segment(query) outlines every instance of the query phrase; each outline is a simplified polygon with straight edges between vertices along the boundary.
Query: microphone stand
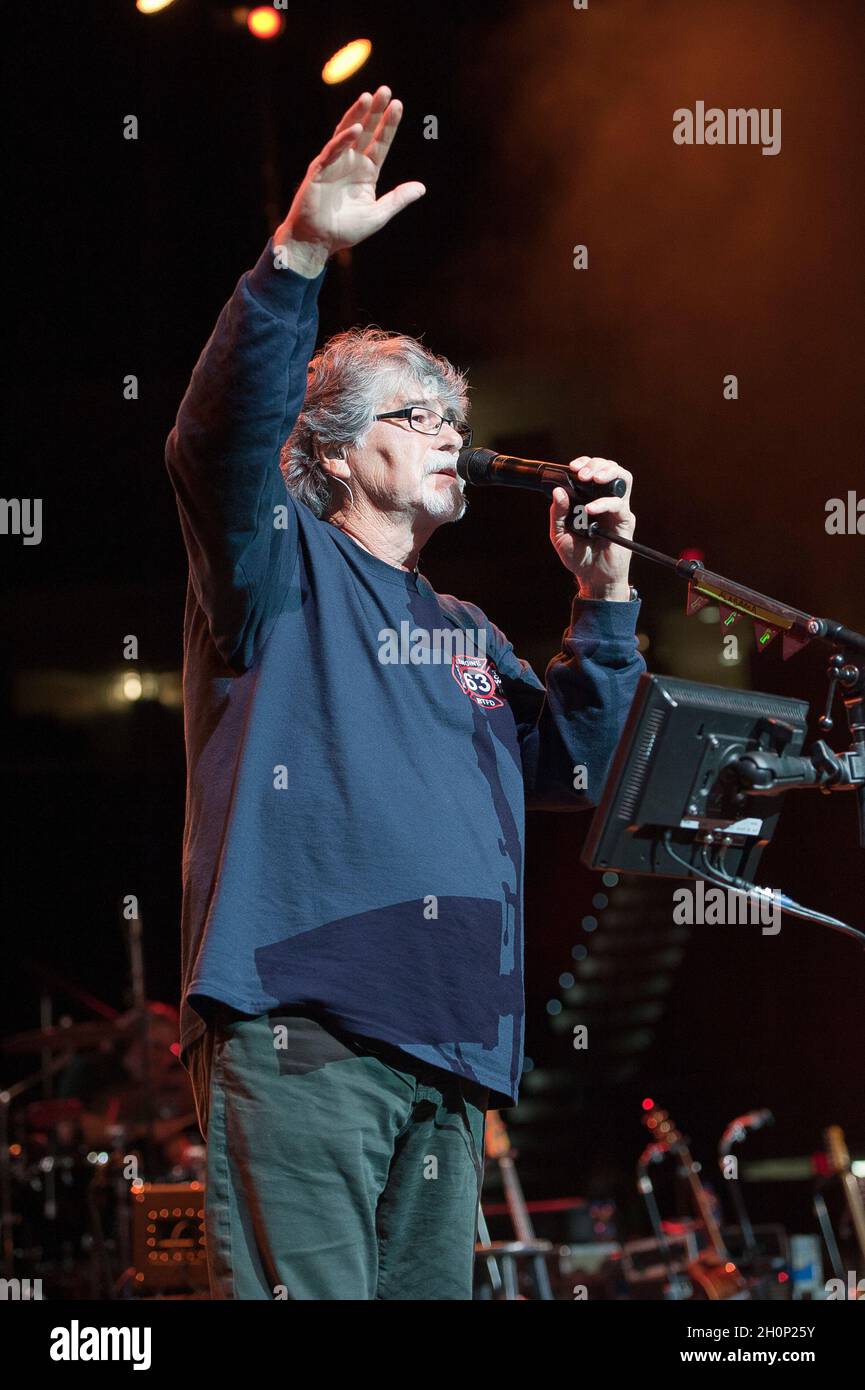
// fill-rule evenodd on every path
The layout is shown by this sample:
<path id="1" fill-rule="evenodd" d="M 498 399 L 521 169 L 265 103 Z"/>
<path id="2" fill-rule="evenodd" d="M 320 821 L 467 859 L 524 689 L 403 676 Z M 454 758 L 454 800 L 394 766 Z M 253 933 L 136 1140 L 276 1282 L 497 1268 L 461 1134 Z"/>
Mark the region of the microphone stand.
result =
<path id="1" fill-rule="evenodd" d="M 758 1252 L 752 1223 L 743 1196 L 740 1179 L 736 1177 L 731 1186 L 733 1204 L 736 1210 L 743 1239 L 743 1253 L 752 1261 Z"/>
<path id="2" fill-rule="evenodd" d="M 559 486 L 566 491 L 572 504 L 564 523 L 571 534 L 581 533 L 587 542 L 601 541 L 618 545 L 673 572 L 688 582 L 688 616 L 713 601 L 718 603 L 724 624 L 744 613 L 754 620 L 757 643 L 762 649 L 780 630 L 784 659 L 815 638 L 836 646 L 828 668 L 829 691 L 819 726 L 826 733 L 834 727 L 831 712 L 837 686 L 842 687 L 852 747 L 837 755 L 822 738 L 805 756 L 787 757 L 760 747 L 730 761 L 723 770 L 731 804 L 745 806 L 750 795 L 773 795 L 794 788 L 817 786 L 823 791 L 854 791 L 856 799 L 860 848 L 865 848 L 865 636 L 832 619 L 815 617 L 705 568 L 698 560 L 674 557 L 602 528 L 597 521 L 587 522 L 584 504 L 597 499 L 599 484 L 581 484 L 567 468 L 534 460 L 524 460 L 467 445 L 460 451 L 455 471 L 468 484 L 483 486 L 504 485 L 551 493 Z M 865 944 L 865 934 L 832 916 L 806 908 L 785 894 L 772 894 L 784 912 L 819 923 Z M 740 892 L 767 894 L 766 890 L 724 873 L 722 862 L 716 868 L 704 858 L 706 872 L 695 871 L 708 882 Z M 623 479 L 614 479 L 603 485 L 609 495 L 623 496 Z M 788 741 L 792 731 L 780 723 L 774 733 Z M 729 842 L 721 837 L 720 850 L 723 855 Z M 715 836 L 707 836 L 706 848 L 715 842 Z"/>
<path id="3" fill-rule="evenodd" d="M 782 632 L 784 657 L 813 640 L 821 640 L 836 647 L 827 672 L 829 687 L 825 709 L 817 724 L 828 733 L 833 727 L 831 712 L 837 686 L 847 692 L 843 698 L 852 747 L 838 755 L 821 739 L 804 759 L 813 765 L 813 773 L 799 777 L 783 777 L 783 784 L 772 790 L 819 785 L 823 791 L 854 791 L 856 799 L 860 848 L 865 848 L 865 636 L 835 620 L 814 616 L 709 570 L 695 559 L 677 559 L 636 541 L 608 532 L 592 521 L 587 527 L 573 527 L 586 535 L 587 541 L 600 540 L 620 545 L 635 554 L 667 568 L 689 583 L 687 612 L 690 616 L 711 601 L 737 613 L 749 615 L 757 625 L 758 644 L 764 647 L 778 629 Z"/>
<path id="4" fill-rule="evenodd" d="M 746 1205 L 737 1166 L 736 1175 L 731 1184 L 732 1196 L 738 1219 L 743 1241 L 743 1253 L 749 1262 L 752 1270 L 759 1253 L 752 1223 Z M 724 1132 L 719 1143 L 718 1155 L 719 1167 L 723 1175 L 724 1161 L 730 1154 L 734 1146 L 743 1142 L 748 1136 L 752 1129 L 760 1126 L 747 1123 L 748 1116 L 733 1119 Z M 757 1285 L 760 1297 L 768 1297 L 768 1275 L 761 1275 Z M 774 1118 L 768 1110 L 760 1124 L 774 1123 Z"/>
<path id="5" fill-rule="evenodd" d="M 539 491 L 549 496 L 556 486 L 564 488 L 573 504 L 564 524 L 571 532 L 583 534 L 586 540 L 611 542 L 672 571 L 689 583 L 686 611 L 689 616 L 713 600 L 730 613 L 749 615 L 755 622 L 758 645 L 764 647 L 781 630 L 784 659 L 815 638 L 837 647 L 828 668 L 829 692 L 819 726 L 825 733 L 833 729 L 831 711 L 837 685 L 847 692 L 844 700 L 851 739 L 851 749 L 837 755 L 822 739 L 799 763 L 808 765 L 799 776 L 770 753 L 762 755 L 759 768 L 731 767 L 731 776 L 750 790 L 772 792 L 818 784 L 823 791 L 854 791 L 856 799 L 860 848 L 865 848 L 865 636 L 835 620 L 816 617 L 709 570 L 695 559 L 676 558 L 604 529 L 595 521 L 587 523 L 584 503 L 597 497 L 598 484 L 583 484 L 564 466 L 511 457 L 488 449 L 465 447 L 458 453 L 457 474 L 474 486 L 502 485 Z M 624 479 L 614 479 L 604 486 L 609 496 L 624 494 Z M 840 924 L 840 928 L 855 937 L 858 933 Z M 774 777 L 777 786 L 767 786 Z"/>
<path id="6" fill-rule="evenodd" d="M 637 1187 L 645 1202 L 652 1228 L 668 1278 L 668 1295 L 670 1301 L 678 1301 L 689 1298 L 691 1290 L 676 1269 L 673 1252 L 666 1237 L 658 1204 L 649 1170 L 651 1165 L 663 1161 L 670 1150 L 665 1143 L 654 1142 L 648 1145 L 638 1159 L 637 1168 Z"/>

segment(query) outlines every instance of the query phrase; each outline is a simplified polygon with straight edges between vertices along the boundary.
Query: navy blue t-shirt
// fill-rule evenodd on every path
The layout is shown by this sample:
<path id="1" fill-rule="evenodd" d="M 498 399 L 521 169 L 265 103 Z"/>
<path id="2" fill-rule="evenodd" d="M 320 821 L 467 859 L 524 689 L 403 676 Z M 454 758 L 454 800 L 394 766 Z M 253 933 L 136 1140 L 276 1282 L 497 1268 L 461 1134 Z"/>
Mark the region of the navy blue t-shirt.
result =
<path id="1" fill-rule="evenodd" d="M 409 1055 L 490 1088 L 492 1105 L 516 1102 L 523 1059 L 523 871 L 525 805 L 577 811 L 596 801 L 644 664 L 633 636 L 639 604 L 573 600 L 571 622 L 543 683 L 480 608 L 434 591 L 424 577 L 385 563 L 287 493 L 277 458 L 303 403 L 308 362 L 314 348 L 320 283 L 274 265 L 270 242 L 253 270 L 241 278 L 195 368 L 166 451 L 191 567 L 184 628 L 184 702 L 188 776 L 183 875 L 181 1055 L 204 1026 L 210 999 L 252 1015 L 295 1004 L 343 1031 L 390 1043 Z M 587 790 L 574 790 L 574 766 L 587 767 Z"/>

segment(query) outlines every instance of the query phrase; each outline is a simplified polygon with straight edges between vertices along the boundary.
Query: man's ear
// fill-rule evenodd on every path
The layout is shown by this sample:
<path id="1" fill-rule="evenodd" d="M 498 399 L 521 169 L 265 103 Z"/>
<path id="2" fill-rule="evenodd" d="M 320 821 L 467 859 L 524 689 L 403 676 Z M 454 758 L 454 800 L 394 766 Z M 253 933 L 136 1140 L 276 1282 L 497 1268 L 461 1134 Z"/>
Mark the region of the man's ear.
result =
<path id="1" fill-rule="evenodd" d="M 346 458 L 345 450 L 332 451 L 329 447 L 316 444 L 316 452 L 318 460 L 325 471 L 347 482 L 351 477 L 351 470 Z"/>

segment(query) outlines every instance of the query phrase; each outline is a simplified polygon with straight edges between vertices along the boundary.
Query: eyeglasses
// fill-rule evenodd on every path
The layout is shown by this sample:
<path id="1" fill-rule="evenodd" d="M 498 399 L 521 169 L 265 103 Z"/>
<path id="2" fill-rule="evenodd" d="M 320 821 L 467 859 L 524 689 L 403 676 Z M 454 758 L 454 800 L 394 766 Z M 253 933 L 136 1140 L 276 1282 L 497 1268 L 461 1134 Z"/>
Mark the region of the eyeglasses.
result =
<path id="1" fill-rule="evenodd" d="M 454 420 L 448 420 L 439 414 L 424 407 L 409 406 L 404 408 L 374 416 L 375 420 L 403 418 L 408 420 L 412 429 L 427 435 L 437 435 L 444 423 L 449 423 L 457 430 L 463 441 L 463 447 L 470 447 L 473 435 L 472 429 L 458 425 Z"/>

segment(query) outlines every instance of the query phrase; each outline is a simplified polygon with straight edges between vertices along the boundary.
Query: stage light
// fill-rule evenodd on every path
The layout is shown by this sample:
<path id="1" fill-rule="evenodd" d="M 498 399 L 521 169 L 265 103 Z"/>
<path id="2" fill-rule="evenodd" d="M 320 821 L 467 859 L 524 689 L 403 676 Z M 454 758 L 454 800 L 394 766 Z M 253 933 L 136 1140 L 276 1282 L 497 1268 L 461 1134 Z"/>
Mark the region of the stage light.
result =
<path id="1" fill-rule="evenodd" d="M 249 11 L 246 17 L 246 24 L 249 31 L 254 37 L 265 40 L 269 40 L 278 36 L 282 31 L 284 22 L 282 17 L 270 6 L 265 5 L 256 7 Z"/>
<path id="2" fill-rule="evenodd" d="M 125 698 L 130 701 L 136 701 L 141 698 L 143 691 L 143 685 L 140 676 L 135 673 L 130 673 L 124 677 L 122 685 L 122 691 Z"/>
<path id="3" fill-rule="evenodd" d="M 368 59 L 372 46 L 368 39 L 358 39 L 347 44 L 330 58 L 322 70 L 322 80 L 329 85 L 335 85 L 345 80 L 358 71 Z"/>
<path id="4" fill-rule="evenodd" d="M 641 1104 L 641 1108 L 645 1111 L 651 1111 L 654 1107 L 654 1100 L 651 1098 L 645 1098 Z"/>
<path id="5" fill-rule="evenodd" d="M 166 8 L 173 3 L 173 0 L 136 0 L 136 7 L 140 13 L 148 15 L 156 13 Z"/>

